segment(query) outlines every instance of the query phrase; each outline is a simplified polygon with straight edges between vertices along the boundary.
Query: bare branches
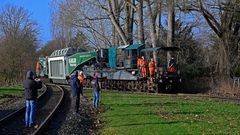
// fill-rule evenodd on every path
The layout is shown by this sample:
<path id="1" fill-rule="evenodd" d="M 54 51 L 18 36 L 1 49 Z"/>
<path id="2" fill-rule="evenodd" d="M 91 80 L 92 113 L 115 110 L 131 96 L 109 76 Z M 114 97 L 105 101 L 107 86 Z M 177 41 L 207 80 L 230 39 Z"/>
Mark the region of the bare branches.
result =
<path id="1" fill-rule="evenodd" d="M 30 19 L 30 15 L 27 11 L 20 7 L 12 6 L 6 6 L 0 14 L 0 31 L 2 34 L 0 38 L 1 39 L 0 44 L 2 44 L 2 46 L 0 46 L 0 61 L 3 61 L 3 63 L 0 62 L 1 65 L 0 76 L 10 76 L 6 78 L 5 77 L 5 81 L 10 82 L 14 82 L 21 81 L 22 78 L 23 80 L 24 70 L 27 69 L 31 69 L 36 53 L 37 46 L 38 42 L 37 38 L 38 34 L 37 26 L 35 22 L 34 21 Z M 0 78 L 0 82 L 1 80 L 3 78 Z"/>
<path id="2" fill-rule="evenodd" d="M 69 45 L 73 42 L 70 41 L 77 35 L 75 34 L 79 32 L 80 31 L 85 34 L 90 45 L 95 46 L 101 44 L 109 44 L 110 40 L 108 34 L 110 33 L 105 33 L 101 31 L 99 25 L 101 25 L 101 22 L 107 22 L 103 25 L 108 25 L 106 24 L 110 22 L 110 17 L 105 13 L 104 9 L 108 9 L 104 6 L 107 6 L 101 1 L 89 0 L 60 0 L 62 1 L 56 4 L 57 5 L 55 10 L 56 14 L 54 17 L 56 18 L 53 25 L 56 26 L 55 31 L 65 31 L 63 32 L 55 32 L 57 36 L 63 34 L 60 37 L 66 38 L 62 44 Z M 94 43 L 93 42 L 99 42 L 97 43 L 92 44 Z"/>
<path id="3" fill-rule="evenodd" d="M 127 4 L 131 6 L 134 10 L 138 10 L 137 9 L 136 5 L 131 2 L 128 0 L 124 0 Z"/>
<path id="4" fill-rule="evenodd" d="M 127 39 L 123 31 L 120 26 L 117 22 L 115 16 L 114 16 L 111 4 L 111 2 L 112 1 L 108 0 L 109 12 L 109 17 L 110 17 L 114 27 L 115 27 L 118 32 L 120 36 L 123 41 L 124 44 L 128 44 Z"/>

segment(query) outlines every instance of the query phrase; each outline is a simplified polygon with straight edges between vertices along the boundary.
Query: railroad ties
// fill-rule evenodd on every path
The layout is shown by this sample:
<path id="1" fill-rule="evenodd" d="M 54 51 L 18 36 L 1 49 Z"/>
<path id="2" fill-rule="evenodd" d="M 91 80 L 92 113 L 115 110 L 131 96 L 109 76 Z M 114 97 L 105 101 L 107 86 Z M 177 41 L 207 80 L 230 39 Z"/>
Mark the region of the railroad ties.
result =
<path id="1" fill-rule="evenodd" d="M 55 85 L 50 85 L 52 86 L 48 86 L 46 91 L 39 97 L 38 102 L 38 108 L 36 116 L 36 124 L 38 124 L 38 128 L 33 128 L 25 127 L 25 121 L 24 123 L 25 115 L 25 107 L 21 108 L 17 111 L 7 116 L 0 121 L 0 134 L 40 134 L 44 129 L 47 125 L 49 121 L 57 111 L 59 107 L 62 102 L 64 95 L 64 90 L 59 87 Z"/>

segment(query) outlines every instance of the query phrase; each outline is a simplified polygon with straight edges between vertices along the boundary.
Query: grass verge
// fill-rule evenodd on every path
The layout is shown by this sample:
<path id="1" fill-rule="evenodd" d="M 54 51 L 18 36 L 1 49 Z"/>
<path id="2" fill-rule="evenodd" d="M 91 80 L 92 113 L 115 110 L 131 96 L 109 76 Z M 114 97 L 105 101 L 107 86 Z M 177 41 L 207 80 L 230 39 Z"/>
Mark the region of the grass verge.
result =
<path id="1" fill-rule="evenodd" d="M 105 109 L 105 112 L 99 114 L 103 123 L 103 127 L 100 131 L 100 134 L 107 135 L 147 135 L 170 134 L 236 134 L 240 134 L 240 108 L 239 104 L 213 100 L 213 99 L 202 98 L 186 97 L 179 97 L 168 95 L 150 95 L 142 93 L 128 93 L 113 91 L 103 91 L 101 97 L 101 107 Z M 91 91 L 87 91 L 87 95 L 91 97 L 92 95 Z"/>
<path id="2" fill-rule="evenodd" d="M 11 96 L 22 96 L 24 91 L 22 87 L 23 86 L 13 86 L 9 87 L 0 87 L 0 97 Z"/>

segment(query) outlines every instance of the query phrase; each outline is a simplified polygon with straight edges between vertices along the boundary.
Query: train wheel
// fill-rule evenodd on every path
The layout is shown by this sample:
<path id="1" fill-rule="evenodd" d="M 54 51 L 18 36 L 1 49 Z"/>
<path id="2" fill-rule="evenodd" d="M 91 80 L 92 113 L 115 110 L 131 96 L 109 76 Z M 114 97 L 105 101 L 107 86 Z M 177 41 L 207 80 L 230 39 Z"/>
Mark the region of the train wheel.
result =
<path id="1" fill-rule="evenodd" d="M 137 83 L 138 85 L 137 81 L 133 81 L 133 90 L 135 91 L 139 90 L 137 88 Z"/>
<path id="2" fill-rule="evenodd" d="M 118 88 L 119 90 L 123 90 L 122 83 L 121 81 L 118 81 Z"/>
<path id="3" fill-rule="evenodd" d="M 166 85 L 162 83 L 160 84 L 159 85 L 159 92 L 166 92 Z"/>
<path id="4" fill-rule="evenodd" d="M 156 93 L 158 92 L 158 86 L 157 85 L 159 84 L 153 83 L 153 92 Z"/>
<path id="5" fill-rule="evenodd" d="M 140 84 L 138 80 L 135 84 L 136 84 L 135 88 L 136 86 L 136 91 L 141 91 L 141 82 Z"/>

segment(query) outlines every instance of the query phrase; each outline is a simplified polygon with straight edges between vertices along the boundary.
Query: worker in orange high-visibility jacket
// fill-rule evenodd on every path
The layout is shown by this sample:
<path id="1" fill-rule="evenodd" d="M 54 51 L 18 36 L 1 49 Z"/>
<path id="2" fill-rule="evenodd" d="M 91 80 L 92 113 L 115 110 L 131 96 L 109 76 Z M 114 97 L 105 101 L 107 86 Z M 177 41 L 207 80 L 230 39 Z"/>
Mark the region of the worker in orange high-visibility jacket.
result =
<path id="1" fill-rule="evenodd" d="M 146 60 L 145 62 L 144 56 L 142 56 L 142 60 L 140 66 L 141 64 L 141 67 L 142 77 L 146 78 L 147 76 L 147 68 L 148 64 Z"/>
<path id="2" fill-rule="evenodd" d="M 138 76 L 142 75 L 141 74 L 141 69 L 142 57 L 139 57 L 137 61 L 138 72 Z"/>
<path id="3" fill-rule="evenodd" d="M 42 65 L 38 62 L 36 64 L 36 76 L 39 77 L 40 76 L 41 68 L 42 70 Z"/>
<path id="4" fill-rule="evenodd" d="M 154 76 L 156 63 L 154 61 L 152 57 L 151 60 L 149 63 L 149 71 L 150 77 L 153 77 Z"/>
<path id="5" fill-rule="evenodd" d="M 80 84 L 83 85 L 84 83 L 84 76 L 81 70 L 79 73 L 78 79 L 80 80 Z"/>
<path id="6" fill-rule="evenodd" d="M 80 94 L 83 95 L 83 91 L 84 81 L 84 76 L 82 71 L 80 71 L 79 74 L 78 78 L 80 82 Z"/>

